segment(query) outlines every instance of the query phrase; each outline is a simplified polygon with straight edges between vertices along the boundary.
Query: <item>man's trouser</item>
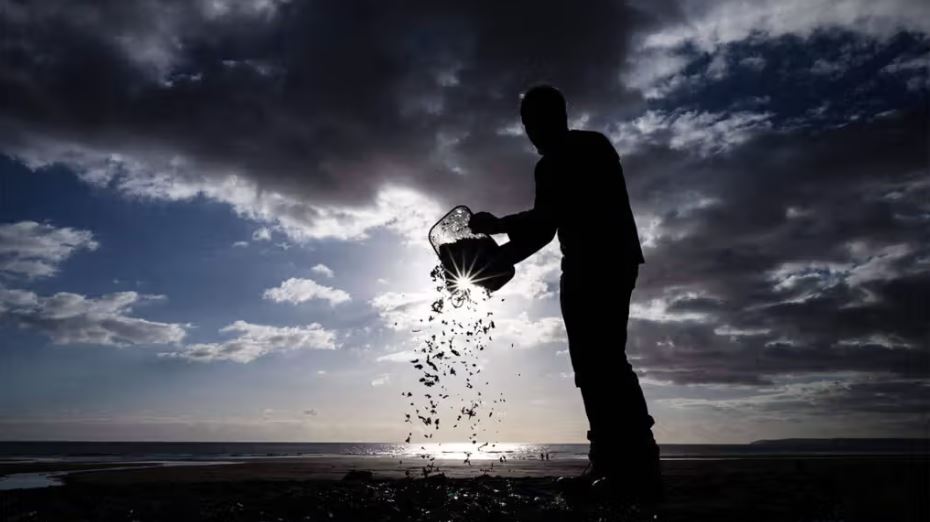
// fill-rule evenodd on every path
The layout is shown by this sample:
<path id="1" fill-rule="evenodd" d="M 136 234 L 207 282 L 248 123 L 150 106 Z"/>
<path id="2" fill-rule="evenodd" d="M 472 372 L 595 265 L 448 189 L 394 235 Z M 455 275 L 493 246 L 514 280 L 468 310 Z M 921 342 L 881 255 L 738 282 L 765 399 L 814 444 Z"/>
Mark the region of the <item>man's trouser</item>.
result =
<path id="1" fill-rule="evenodd" d="M 630 299 L 638 274 L 638 265 L 633 265 L 620 270 L 604 271 L 566 271 L 562 276 L 560 284 L 560 301 L 569 343 L 569 352 L 575 375 L 575 384 L 580 388 L 587 417 L 589 421 L 590 461 L 598 472 L 638 474 L 651 471 L 657 472 L 659 452 L 651 431 L 654 421 L 650 415 L 637 377 L 626 357 L 625 350 Z"/>

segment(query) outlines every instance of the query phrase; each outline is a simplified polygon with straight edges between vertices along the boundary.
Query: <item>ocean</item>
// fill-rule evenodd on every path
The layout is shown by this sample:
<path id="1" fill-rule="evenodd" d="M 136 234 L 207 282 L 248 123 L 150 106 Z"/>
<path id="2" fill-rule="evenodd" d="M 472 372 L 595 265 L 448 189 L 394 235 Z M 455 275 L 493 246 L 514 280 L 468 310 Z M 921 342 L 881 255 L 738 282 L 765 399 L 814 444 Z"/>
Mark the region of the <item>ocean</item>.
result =
<path id="1" fill-rule="evenodd" d="M 334 457 L 404 457 L 427 454 L 439 459 L 455 460 L 469 458 L 473 460 L 518 460 L 547 458 L 551 460 L 586 459 L 588 447 L 584 444 L 491 443 L 487 444 L 453 443 L 409 444 L 385 443 L 288 443 L 246 442 L 89 442 L 67 441 L 0 441 L 0 460 L 15 461 L 124 462 L 146 460 L 169 461 L 198 461 L 283 458 Z M 818 456 L 867 455 L 930 455 L 930 441 L 926 439 L 783 439 L 745 444 L 661 444 L 662 459 L 704 459 Z"/>

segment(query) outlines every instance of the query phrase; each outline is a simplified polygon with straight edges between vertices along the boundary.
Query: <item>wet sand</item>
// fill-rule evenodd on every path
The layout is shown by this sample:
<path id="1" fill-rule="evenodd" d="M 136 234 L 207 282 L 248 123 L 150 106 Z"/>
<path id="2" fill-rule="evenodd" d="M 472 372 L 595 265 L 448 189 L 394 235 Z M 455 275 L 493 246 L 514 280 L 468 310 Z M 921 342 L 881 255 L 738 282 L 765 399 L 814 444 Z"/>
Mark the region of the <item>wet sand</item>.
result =
<path id="1" fill-rule="evenodd" d="M 399 463 L 396 459 L 369 457 L 313 457 L 266 460 L 260 459 L 226 465 L 171 467 L 83 472 L 65 476 L 65 486 L 27 490 L 0 491 L 0 519 L 7 521 L 34 520 L 169 520 L 173 522 L 191 520 L 255 521 L 262 520 L 533 520 L 810 521 L 930 521 L 930 459 L 923 457 L 845 457 L 663 461 L 667 499 L 655 512 L 621 503 L 596 493 L 567 491 L 555 481 L 558 476 L 576 476 L 584 467 L 584 461 L 485 461 L 466 466 L 459 461 L 439 463 L 445 477 L 405 478 L 407 470 L 416 477 L 421 463 L 415 459 Z M 31 471 L 28 464 L 16 464 L 14 469 L 0 466 L 0 473 Z M 343 479 L 350 470 L 358 471 L 354 480 Z M 42 463 L 41 471 L 50 471 L 50 463 Z"/>

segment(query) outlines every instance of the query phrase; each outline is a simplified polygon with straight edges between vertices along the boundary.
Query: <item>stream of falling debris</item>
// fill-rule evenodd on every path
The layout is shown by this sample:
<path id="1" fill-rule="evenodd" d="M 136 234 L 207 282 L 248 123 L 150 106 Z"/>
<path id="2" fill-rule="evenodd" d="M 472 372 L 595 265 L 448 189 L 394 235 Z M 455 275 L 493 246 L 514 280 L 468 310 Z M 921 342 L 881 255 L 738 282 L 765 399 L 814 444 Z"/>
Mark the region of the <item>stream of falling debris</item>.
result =
<path id="1" fill-rule="evenodd" d="M 418 372 L 418 392 L 407 391 L 402 394 L 408 401 L 404 421 L 411 426 L 405 443 L 421 445 L 419 457 L 425 461 L 421 471 L 425 477 L 439 471 L 434 453 L 428 453 L 424 445 L 445 429 L 465 431 L 472 451 L 466 451 L 465 463 L 471 464 L 471 456 L 476 452 L 496 447 L 496 443 L 487 439 L 496 432 L 495 425 L 500 422 L 500 414 L 495 418 L 496 408 L 505 402 L 503 393 L 490 397 L 488 389 L 489 383 L 481 374 L 480 354 L 490 345 L 495 324 L 488 303 L 491 294 L 481 287 L 470 285 L 457 285 L 447 280 L 448 274 L 438 265 L 430 274 L 436 294 L 427 317 L 419 320 L 427 333 L 420 341 L 410 362 Z"/>

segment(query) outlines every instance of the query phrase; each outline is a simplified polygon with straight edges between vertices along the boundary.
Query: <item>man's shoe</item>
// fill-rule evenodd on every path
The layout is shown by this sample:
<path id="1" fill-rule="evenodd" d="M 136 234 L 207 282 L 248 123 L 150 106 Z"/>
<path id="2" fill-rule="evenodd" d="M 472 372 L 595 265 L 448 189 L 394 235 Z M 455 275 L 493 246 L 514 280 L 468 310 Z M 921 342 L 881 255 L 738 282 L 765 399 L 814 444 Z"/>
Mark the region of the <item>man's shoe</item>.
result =
<path id="1" fill-rule="evenodd" d="M 659 463 L 657 461 L 635 464 L 629 462 L 612 466 L 593 466 L 596 474 L 591 474 L 594 478 L 591 483 L 591 489 L 600 496 L 612 496 L 616 499 L 646 505 L 653 505 L 663 502 L 665 497 L 664 490 Z"/>

